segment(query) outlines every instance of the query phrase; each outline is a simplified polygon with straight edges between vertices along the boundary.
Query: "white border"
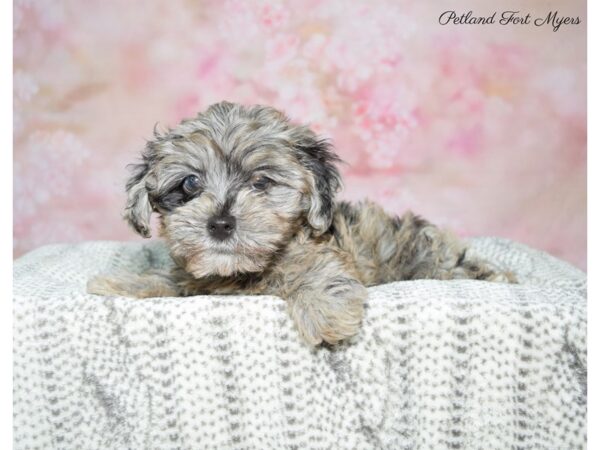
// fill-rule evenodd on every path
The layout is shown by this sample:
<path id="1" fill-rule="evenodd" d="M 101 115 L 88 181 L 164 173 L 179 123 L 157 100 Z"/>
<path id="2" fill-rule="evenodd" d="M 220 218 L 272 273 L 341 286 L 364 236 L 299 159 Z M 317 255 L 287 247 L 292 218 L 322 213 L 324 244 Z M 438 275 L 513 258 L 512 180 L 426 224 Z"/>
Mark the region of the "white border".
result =
<path id="1" fill-rule="evenodd" d="M 2 141 L 0 145 L 0 188 L 5 204 L 0 222 L 1 229 L 0 242 L 2 254 L 2 286 L 9 295 L 3 297 L 0 329 L 2 336 L 0 337 L 3 367 L 0 371 L 0 381 L 3 393 L 0 422 L 2 429 L 0 436 L 0 448 L 12 448 L 12 252 L 12 203 L 13 197 L 12 144 L 12 81 L 13 5 L 11 1 L 1 1 L 0 6 L 0 15 L 3 26 L 0 26 L 0 54 L 3 68 L 0 72 L 0 89 L 2 101 L 1 122 L 5 130 L 0 134 Z M 600 33 L 597 28 L 599 7 L 598 2 L 590 1 L 588 5 L 587 23 L 588 73 L 588 108 L 588 150 L 588 230 L 593 231 L 588 233 L 588 269 L 589 289 L 588 316 L 590 324 L 588 330 L 588 359 L 588 380 L 598 380 L 598 352 L 594 344 L 600 342 L 600 331 L 594 319 L 599 316 L 600 310 L 595 300 L 599 291 L 598 266 L 594 257 L 598 252 L 600 240 L 595 231 L 600 229 L 598 199 L 596 195 L 599 191 L 600 183 L 598 179 L 598 152 L 600 148 L 598 110 L 600 90 L 597 83 L 600 78 L 598 46 L 593 44 L 600 42 Z M 599 424 L 597 383 L 588 383 L 588 448 L 600 448 L 600 434 L 594 424 Z"/>
<path id="2" fill-rule="evenodd" d="M 0 89 L 2 104 L 0 111 L 3 130 L 0 134 L 0 190 L 4 205 L 0 220 L 0 244 L 2 259 L 2 266 L 0 271 L 2 278 L 0 286 L 5 290 L 6 294 L 2 296 L 2 310 L 0 314 L 0 336 L 2 359 L 1 357 L 0 380 L 2 388 L 2 403 L 0 422 L 2 426 L 0 436 L 0 448 L 8 449 L 13 447 L 12 418 L 12 269 L 12 221 L 13 217 L 12 208 L 13 191 L 12 164 L 13 133 L 12 110 L 12 54 L 13 30 L 13 6 L 12 1 L 2 1 L 0 5 L 0 56 L 1 60 L 0 81 Z"/>
<path id="3" fill-rule="evenodd" d="M 599 217 L 598 198 L 600 183 L 598 179 L 598 152 L 600 141 L 598 109 L 600 89 L 597 87 L 600 76 L 598 52 L 599 48 L 597 44 L 600 39 L 600 33 L 598 29 L 598 14 L 600 10 L 597 1 L 588 1 L 588 23 L 586 24 L 588 32 L 587 46 L 588 56 L 588 147 L 587 158 L 588 170 L 588 189 L 587 193 L 588 205 L 588 337 L 588 449 L 600 448 L 600 434 L 597 428 L 600 419 L 598 413 L 598 351 L 594 344 L 599 342 L 600 334 L 595 319 L 600 312 L 596 299 L 599 292 L 598 267 L 597 260 L 593 257 L 598 255 L 600 240 L 597 233 L 600 225 Z"/>

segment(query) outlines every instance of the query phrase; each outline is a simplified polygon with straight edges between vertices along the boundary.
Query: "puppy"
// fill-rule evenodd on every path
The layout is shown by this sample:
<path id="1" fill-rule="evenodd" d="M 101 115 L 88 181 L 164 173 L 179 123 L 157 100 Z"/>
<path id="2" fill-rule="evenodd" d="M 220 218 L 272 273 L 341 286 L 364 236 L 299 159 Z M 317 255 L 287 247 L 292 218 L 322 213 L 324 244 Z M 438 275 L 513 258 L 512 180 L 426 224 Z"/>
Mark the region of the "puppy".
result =
<path id="1" fill-rule="evenodd" d="M 128 197 L 124 216 L 134 230 L 145 237 L 150 237 L 150 216 L 155 211 L 160 218 L 160 234 L 166 241 L 175 266 L 171 271 L 136 274 L 119 273 L 89 280 L 88 291 L 95 294 L 138 297 L 187 296 L 205 294 L 257 294 L 278 295 L 287 301 L 289 312 L 301 337 L 312 346 L 325 342 L 333 345 L 359 332 L 367 292 L 366 287 L 401 280 L 430 279 L 470 279 L 513 282 L 512 274 L 495 271 L 488 263 L 466 256 L 466 247 L 451 235 L 409 212 L 400 217 L 389 216 L 378 205 L 368 202 L 353 204 L 335 201 L 335 195 L 341 186 L 340 175 L 335 165 L 339 160 L 328 143 L 306 127 L 292 124 L 284 114 L 270 107 L 260 106 L 249 107 L 223 102 L 211 106 L 195 118 L 183 121 L 164 135 L 155 131 L 155 139 L 147 143 L 141 163 L 134 166 L 133 174 L 126 186 Z"/>

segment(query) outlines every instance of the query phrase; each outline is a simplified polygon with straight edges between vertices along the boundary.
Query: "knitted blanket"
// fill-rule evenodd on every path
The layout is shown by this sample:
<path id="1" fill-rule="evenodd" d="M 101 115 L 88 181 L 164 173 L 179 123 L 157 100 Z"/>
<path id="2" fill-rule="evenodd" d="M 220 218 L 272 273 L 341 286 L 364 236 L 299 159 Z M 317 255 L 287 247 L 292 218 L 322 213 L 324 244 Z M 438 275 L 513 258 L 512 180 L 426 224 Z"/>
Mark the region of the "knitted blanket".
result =
<path id="1" fill-rule="evenodd" d="M 363 329 L 354 340 L 337 348 L 310 349 L 301 342 L 280 298 L 263 296 L 205 296 L 140 300 L 86 295 L 85 282 L 94 274 L 161 266 L 170 263 L 161 244 L 98 242 L 43 247 L 14 262 L 14 449 L 398 449 L 428 448 L 510 449 L 577 449 L 586 446 L 586 274 L 544 253 L 502 239 L 482 238 L 471 241 L 472 251 L 516 272 L 522 284 L 511 285 L 472 281 L 421 281 L 399 282 L 370 288 Z"/>

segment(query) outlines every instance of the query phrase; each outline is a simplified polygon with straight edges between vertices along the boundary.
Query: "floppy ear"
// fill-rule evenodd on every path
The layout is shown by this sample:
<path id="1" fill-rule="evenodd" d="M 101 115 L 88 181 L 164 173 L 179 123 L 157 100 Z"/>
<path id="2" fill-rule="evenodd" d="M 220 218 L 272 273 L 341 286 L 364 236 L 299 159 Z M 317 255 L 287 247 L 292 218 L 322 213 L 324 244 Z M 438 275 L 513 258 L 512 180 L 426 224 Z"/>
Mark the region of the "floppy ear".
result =
<path id="1" fill-rule="evenodd" d="M 335 165 L 340 159 L 333 151 L 331 146 L 325 139 L 320 139 L 311 131 L 303 127 L 301 136 L 296 142 L 295 146 L 299 160 L 309 173 L 309 201 L 307 217 L 309 223 L 318 236 L 323 233 L 330 227 L 332 221 L 335 195 L 341 187 L 341 177 Z"/>
<path id="2" fill-rule="evenodd" d="M 152 211 L 152 207 L 150 203 L 146 186 L 146 177 L 149 170 L 149 165 L 147 161 L 142 163 L 133 165 L 133 173 L 126 185 L 127 197 L 127 201 L 125 209 L 124 217 L 137 233 L 147 238 L 151 237 L 150 226 L 150 218 Z"/>

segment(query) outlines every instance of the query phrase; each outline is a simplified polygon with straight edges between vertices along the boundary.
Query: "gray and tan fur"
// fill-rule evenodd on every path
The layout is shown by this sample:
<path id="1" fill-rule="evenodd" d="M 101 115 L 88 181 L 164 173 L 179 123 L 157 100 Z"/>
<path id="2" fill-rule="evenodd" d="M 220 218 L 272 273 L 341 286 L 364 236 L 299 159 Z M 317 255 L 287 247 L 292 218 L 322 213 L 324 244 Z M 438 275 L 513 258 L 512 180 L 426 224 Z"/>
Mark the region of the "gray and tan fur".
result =
<path id="1" fill-rule="evenodd" d="M 340 175 L 335 165 L 339 160 L 328 143 L 315 135 L 309 128 L 291 123 L 284 114 L 270 107 L 258 106 L 249 107 L 223 102 L 161 134 L 156 131 L 127 185 L 126 219 L 139 234 L 150 237 L 150 214 L 157 212 L 160 219 L 160 234 L 166 241 L 176 268 L 168 272 L 150 272 L 139 275 L 117 274 L 90 280 L 87 291 L 97 294 L 140 297 L 181 296 L 204 294 L 272 294 L 286 298 L 290 313 L 301 336 L 312 346 L 324 342 L 332 344 L 353 336 L 359 331 L 367 292 L 365 287 L 399 280 L 464 278 L 492 281 L 514 281 L 510 274 L 496 271 L 485 262 L 466 257 L 466 247 L 451 235 L 409 212 L 400 217 L 389 216 L 377 204 L 336 202 L 334 198 L 341 185 Z"/>

